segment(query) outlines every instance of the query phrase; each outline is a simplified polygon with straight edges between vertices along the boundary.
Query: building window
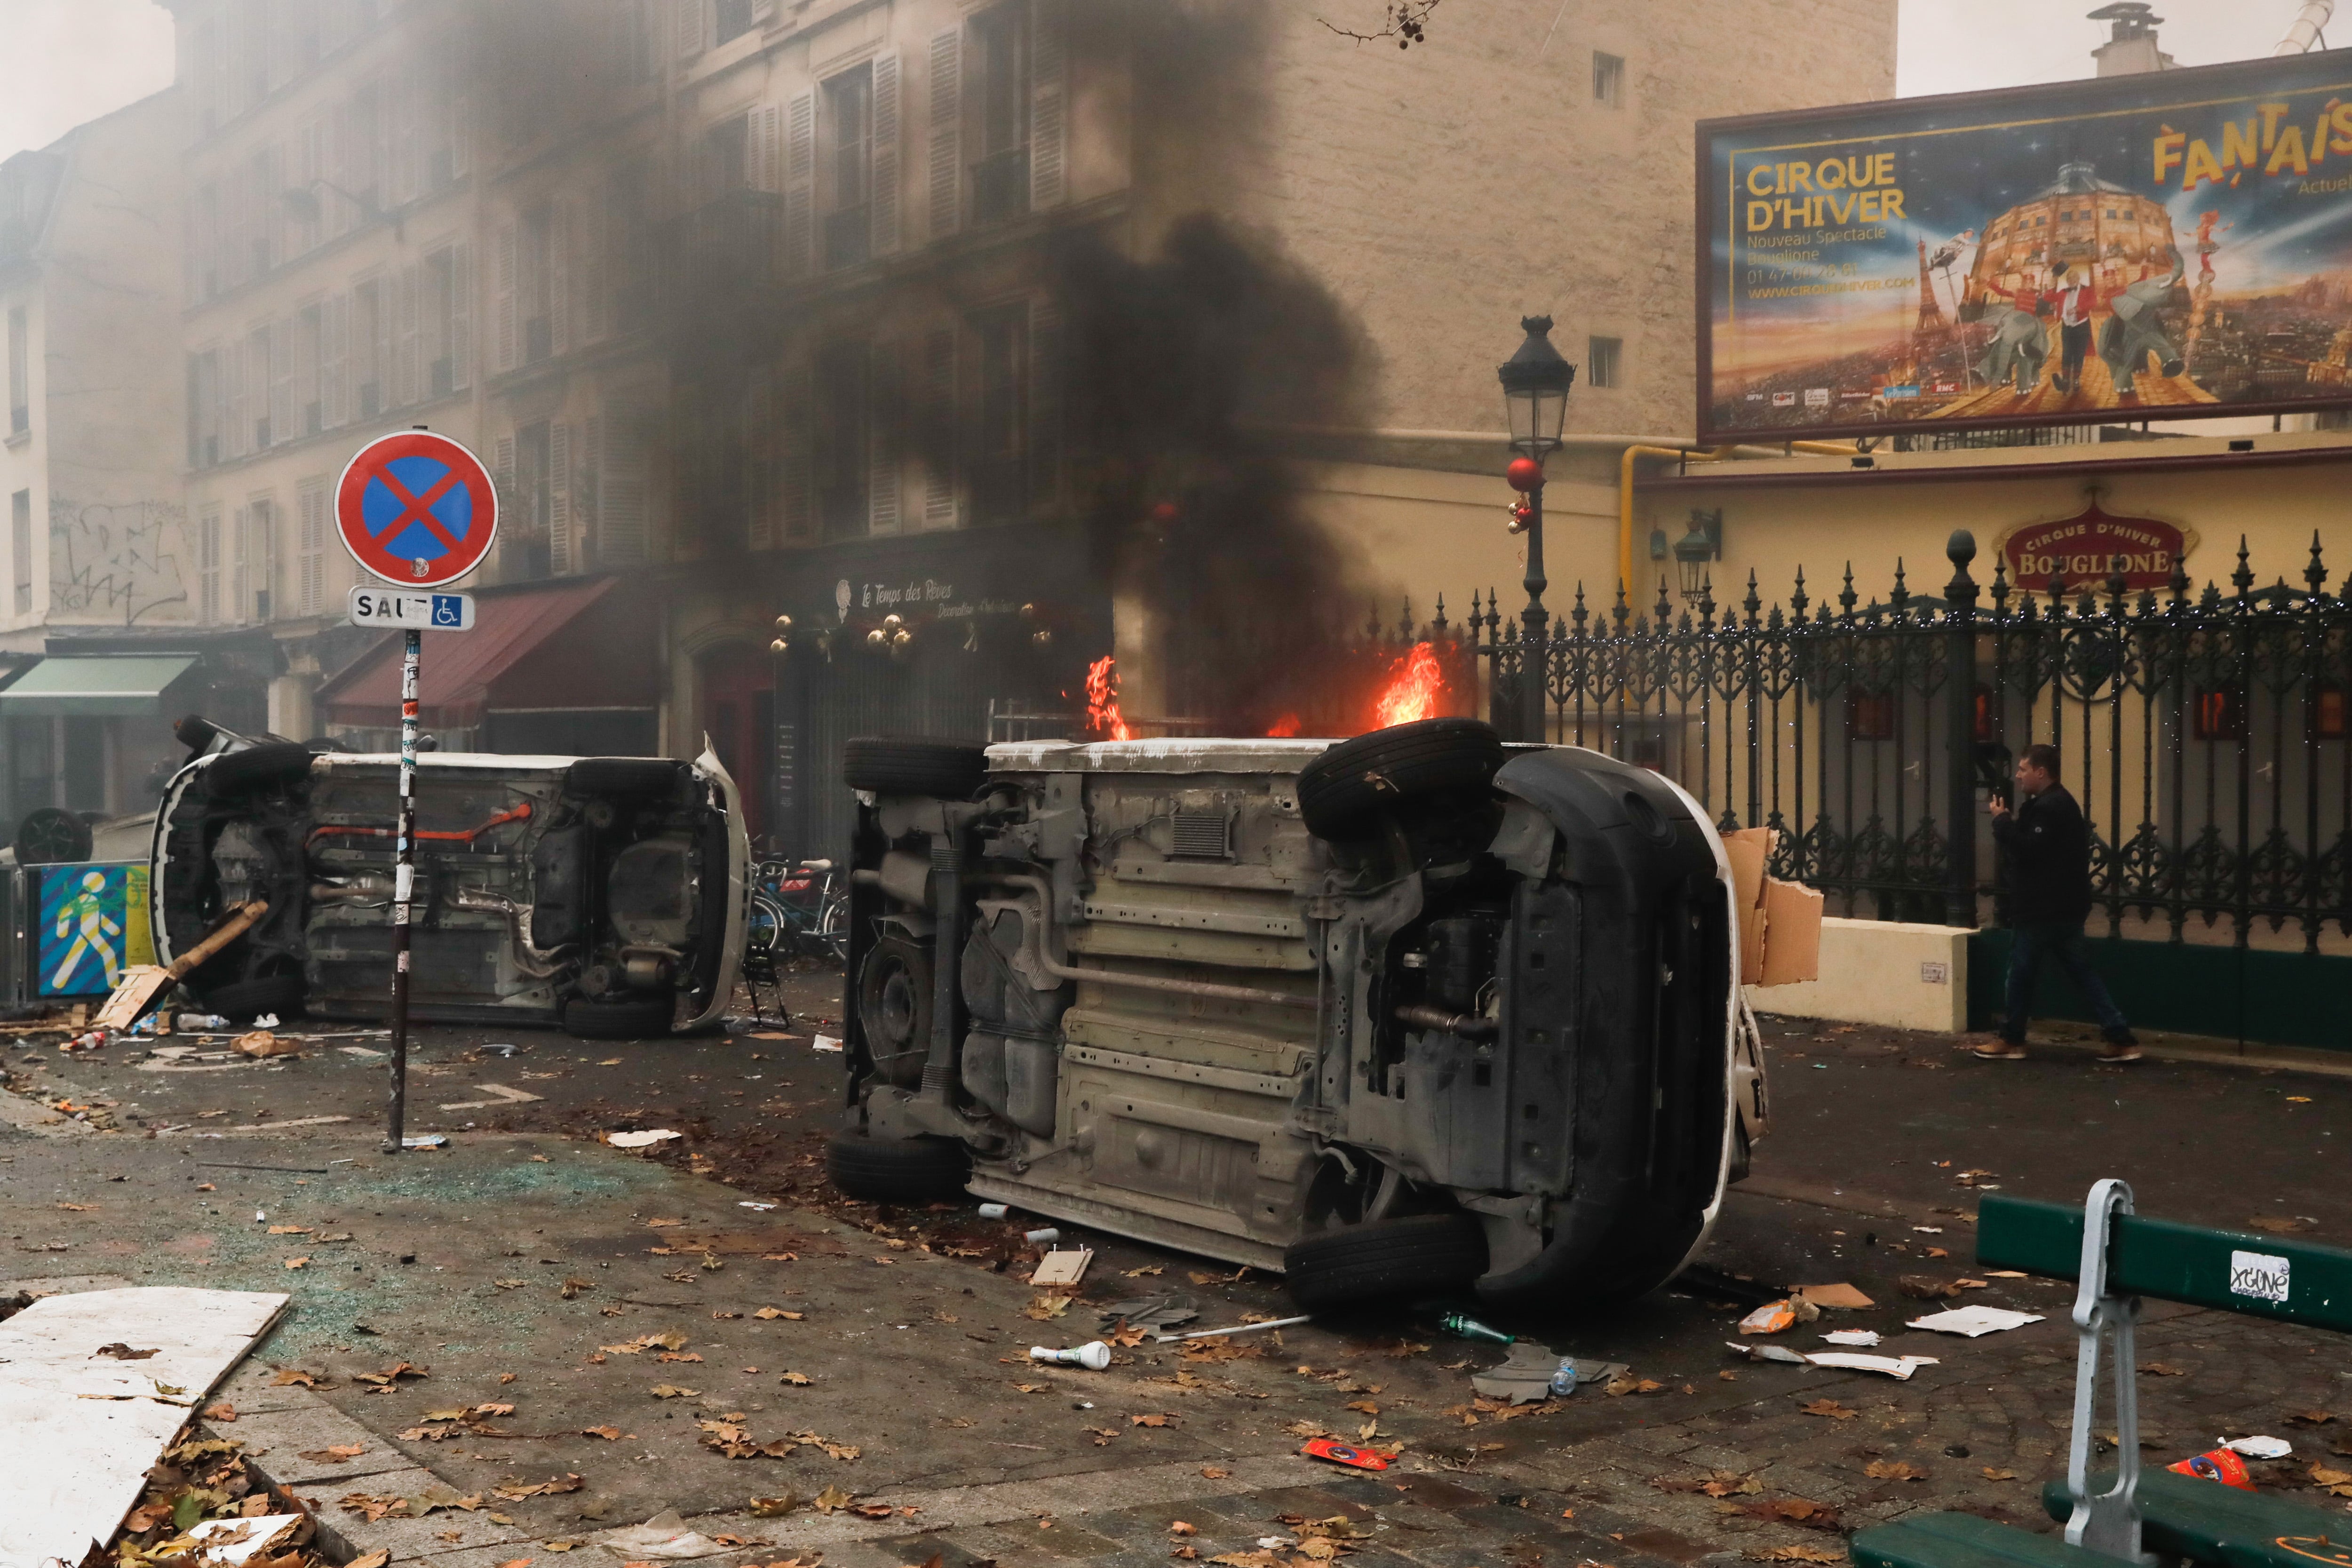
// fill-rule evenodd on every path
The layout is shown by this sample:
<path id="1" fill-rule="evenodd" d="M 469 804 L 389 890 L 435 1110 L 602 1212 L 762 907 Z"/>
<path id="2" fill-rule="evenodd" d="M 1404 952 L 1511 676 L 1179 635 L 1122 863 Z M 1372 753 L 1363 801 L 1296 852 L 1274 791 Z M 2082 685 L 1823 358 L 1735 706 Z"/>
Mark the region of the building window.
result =
<path id="1" fill-rule="evenodd" d="M 974 412 L 971 484 L 975 518 L 982 523 L 1018 521 L 1026 514 L 1028 501 L 1030 357 L 1028 303 L 1023 301 L 981 313 L 972 321 L 978 353 L 978 399 Z"/>
<path id="2" fill-rule="evenodd" d="M 7 341 L 8 432 L 12 437 L 28 431 L 30 410 L 28 313 L 26 307 L 12 307 L 7 313 Z"/>
<path id="3" fill-rule="evenodd" d="M 323 477 L 302 480 L 298 491 L 298 550 L 297 613 L 303 615 L 321 614 L 324 604 L 325 557 L 328 530 L 327 479 Z"/>
<path id="4" fill-rule="evenodd" d="M 550 424 L 542 420 L 519 427 L 516 434 L 515 487 L 521 501 L 521 528 L 517 531 L 514 545 L 504 553 L 507 580 L 542 579 L 551 574 L 552 480 L 553 477 Z"/>
<path id="5" fill-rule="evenodd" d="M 814 370 L 814 477 L 818 523 L 827 538 L 857 536 L 866 532 L 869 512 L 872 367 L 870 345 L 862 339 L 828 342 L 818 351 Z"/>
<path id="6" fill-rule="evenodd" d="M 704 133 L 704 164 L 707 196 L 714 198 L 747 188 L 750 184 L 750 115 L 740 113 L 715 123 Z"/>
<path id="7" fill-rule="evenodd" d="M 1614 388 L 1622 385 L 1623 372 L 1622 360 L 1622 343 L 1621 339 L 1596 336 L 1589 338 L 1585 381 L 1588 388 Z"/>
<path id="8" fill-rule="evenodd" d="M 210 510 L 200 515 L 197 532 L 198 617 L 201 624 L 215 625 L 220 621 L 221 594 L 222 521 L 218 510 Z"/>
<path id="9" fill-rule="evenodd" d="M 1007 5 L 982 14 L 972 20 L 970 69 L 975 76 L 965 88 L 975 109 L 978 160 L 973 166 L 975 223 L 983 225 L 1025 215 L 1029 209 L 1029 96 L 1025 67 L 1025 6 Z"/>
<path id="10" fill-rule="evenodd" d="M 30 489 L 19 489 L 11 495 L 11 548 L 14 586 L 14 613 L 19 616 L 31 614 L 33 607 L 33 547 L 31 494 Z"/>
<path id="11" fill-rule="evenodd" d="M 1847 692 L 1846 708 L 1848 739 L 1855 742 L 1878 742 L 1895 740 L 1897 727 L 1897 700 L 1893 691 L 1853 689 Z"/>
<path id="12" fill-rule="evenodd" d="M 383 377 L 387 321 L 381 279 L 367 279 L 355 287 L 353 293 L 349 350 L 359 418 L 367 421 L 381 415 L 386 405 Z"/>
<path id="13" fill-rule="evenodd" d="M 1593 98 L 1596 102 L 1607 108 L 1622 108 L 1626 63 L 1622 58 L 1597 51 L 1593 57 Z"/>
<path id="14" fill-rule="evenodd" d="M 553 352 L 552 320 L 553 215 L 551 207 L 543 204 L 523 216 L 520 237 L 521 310 L 525 364 L 538 363 L 551 357 Z"/>
<path id="15" fill-rule="evenodd" d="M 2195 696 L 2191 730 L 2195 740 L 2240 742 L 2247 738 L 2245 689 L 2242 686 L 2200 689 Z"/>
<path id="16" fill-rule="evenodd" d="M 233 590 L 236 614 L 239 621 L 255 624 L 268 623 L 271 616 L 274 597 L 276 551 L 274 504 L 268 498 L 256 498 L 237 513 L 236 534 L 232 543 Z"/>
<path id="17" fill-rule="evenodd" d="M 825 265 L 829 269 L 857 265 L 868 258 L 871 235 L 873 77 L 870 62 L 824 81 L 824 127 L 830 145 L 826 169 L 831 188 L 824 226 Z"/>
<path id="18" fill-rule="evenodd" d="M 753 5 L 751 0 L 715 0 L 715 39 L 717 44 L 722 45 L 751 29 Z"/>

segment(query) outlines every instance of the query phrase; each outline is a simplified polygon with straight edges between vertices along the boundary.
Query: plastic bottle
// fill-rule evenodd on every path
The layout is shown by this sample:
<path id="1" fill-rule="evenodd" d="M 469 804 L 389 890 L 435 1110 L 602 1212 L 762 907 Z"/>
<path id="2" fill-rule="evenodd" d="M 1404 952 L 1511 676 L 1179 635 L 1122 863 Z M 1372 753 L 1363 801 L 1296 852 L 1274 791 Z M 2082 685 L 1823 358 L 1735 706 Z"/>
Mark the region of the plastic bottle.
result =
<path id="1" fill-rule="evenodd" d="M 1549 1389 L 1552 1396 L 1564 1398 L 1573 1395 L 1577 1385 L 1577 1370 L 1572 1357 L 1562 1357 L 1549 1382 Z"/>
<path id="2" fill-rule="evenodd" d="M 1073 1365 L 1095 1371 L 1106 1370 L 1111 1363 L 1110 1348 L 1104 1342 L 1097 1340 L 1072 1349 L 1055 1349 L 1040 1346 L 1031 1347 L 1030 1356 L 1033 1361 L 1052 1364 Z"/>
<path id="3" fill-rule="evenodd" d="M 1461 1312 L 1445 1313 L 1440 1320 L 1440 1327 L 1445 1331 L 1462 1338 L 1504 1345 L 1516 1343 L 1515 1336 L 1503 1333 Z"/>

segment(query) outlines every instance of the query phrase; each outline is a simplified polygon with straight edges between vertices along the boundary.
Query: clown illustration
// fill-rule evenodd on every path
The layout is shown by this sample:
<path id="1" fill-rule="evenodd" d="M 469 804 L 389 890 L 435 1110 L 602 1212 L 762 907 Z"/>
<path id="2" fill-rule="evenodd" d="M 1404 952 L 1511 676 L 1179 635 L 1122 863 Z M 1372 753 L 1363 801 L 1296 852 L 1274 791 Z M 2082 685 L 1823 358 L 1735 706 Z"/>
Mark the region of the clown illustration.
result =
<path id="1" fill-rule="evenodd" d="M 60 942 L 72 935 L 72 943 L 49 983 L 51 991 L 65 992 L 86 953 L 96 952 L 103 968 L 107 988 L 111 989 L 118 982 L 121 961 L 110 940 L 123 935 L 123 927 L 107 913 L 103 899 L 106 889 L 105 873 L 93 870 L 81 876 L 82 891 L 67 899 L 59 909 L 53 934 Z"/>

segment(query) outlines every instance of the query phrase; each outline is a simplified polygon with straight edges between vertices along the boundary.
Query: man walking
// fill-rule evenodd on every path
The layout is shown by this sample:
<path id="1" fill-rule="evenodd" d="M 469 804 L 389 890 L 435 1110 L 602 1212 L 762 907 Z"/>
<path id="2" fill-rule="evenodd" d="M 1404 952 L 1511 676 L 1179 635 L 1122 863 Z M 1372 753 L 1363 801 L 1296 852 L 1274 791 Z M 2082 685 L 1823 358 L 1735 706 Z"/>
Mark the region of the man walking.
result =
<path id="1" fill-rule="evenodd" d="M 2084 928 L 2092 906 L 2089 827 L 2075 800 L 2058 781 L 2060 760 L 2055 746 L 2037 743 L 2026 748 L 2014 771 L 2020 800 L 2014 811 L 1998 797 L 1990 803 L 1996 846 L 2008 871 L 2009 913 L 2013 940 L 2007 979 L 2005 1016 L 1999 1041 L 1976 1047 L 1975 1055 L 1992 1059 L 2023 1059 L 2024 1039 L 2039 971 L 2045 958 L 2055 961 L 2089 1001 L 2107 1042 L 2102 1058 L 2117 1062 L 2137 1061 L 2142 1054 L 2124 1016 L 2090 963 Z"/>

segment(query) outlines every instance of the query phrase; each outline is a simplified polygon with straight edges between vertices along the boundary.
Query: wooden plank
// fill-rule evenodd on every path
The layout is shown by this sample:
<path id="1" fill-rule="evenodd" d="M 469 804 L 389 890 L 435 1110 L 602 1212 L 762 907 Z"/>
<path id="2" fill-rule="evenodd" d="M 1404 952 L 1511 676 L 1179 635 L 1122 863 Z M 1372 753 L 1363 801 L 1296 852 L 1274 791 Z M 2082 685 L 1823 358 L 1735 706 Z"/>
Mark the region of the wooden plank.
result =
<path id="1" fill-rule="evenodd" d="M 2352 1333 L 2352 1252 L 2284 1237 L 2214 1230 L 2139 1215 L 2116 1219 L 2109 1268 L 2112 1288 L 2123 1292 Z M 2078 1277 L 2084 1223 L 2082 1207 L 1990 1194 L 1979 1202 L 1978 1252 L 1979 1264 L 2066 1279 Z"/>
<path id="2" fill-rule="evenodd" d="M 287 1308 L 289 1295 L 176 1288 L 131 1288 L 47 1297 L 0 1324 L 0 1563 L 79 1563 L 93 1544 L 106 1543 L 140 1495 L 148 1469 L 202 1402 Z M 128 1360 L 98 1356 L 99 1348 L 118 1343 L 156 1354 Z"/>

